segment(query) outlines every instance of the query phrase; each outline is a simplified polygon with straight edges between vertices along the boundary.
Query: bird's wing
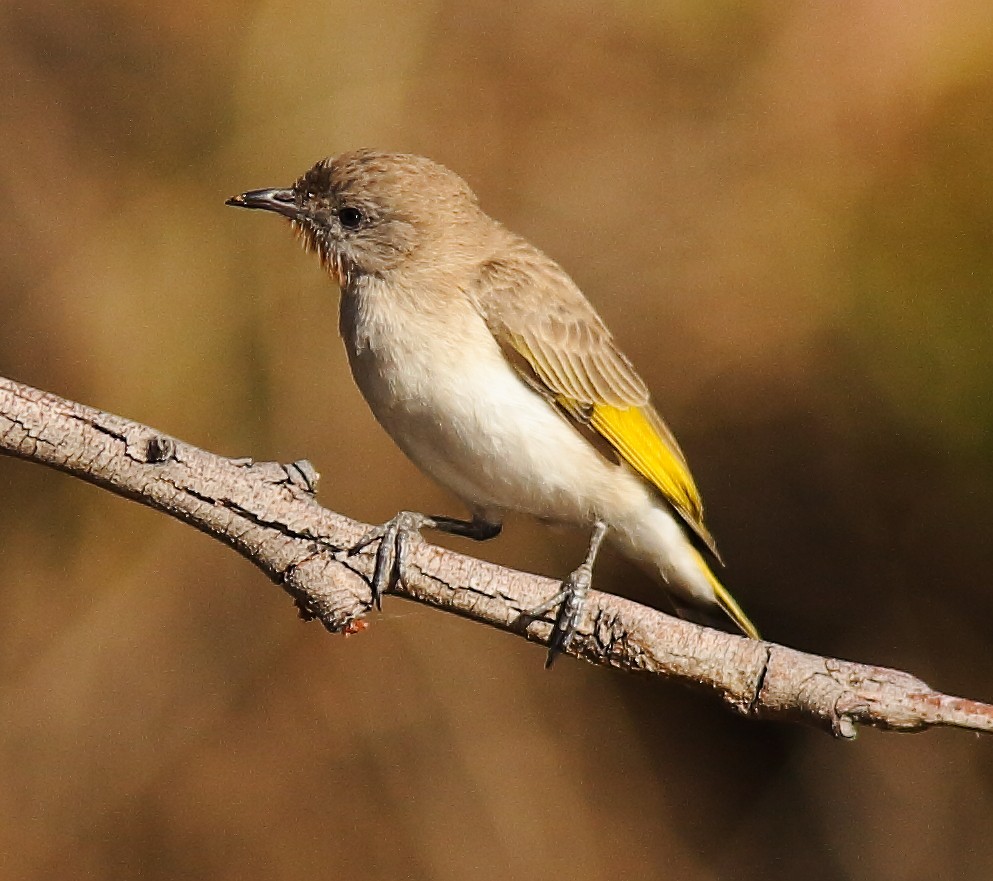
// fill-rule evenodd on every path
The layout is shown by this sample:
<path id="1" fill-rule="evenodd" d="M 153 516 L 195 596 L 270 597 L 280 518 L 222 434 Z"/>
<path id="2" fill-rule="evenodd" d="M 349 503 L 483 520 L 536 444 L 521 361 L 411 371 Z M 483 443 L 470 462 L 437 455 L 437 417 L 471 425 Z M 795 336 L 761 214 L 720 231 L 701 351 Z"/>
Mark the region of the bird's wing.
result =
<path id="1" fill-rule="evenodd" d="M 550 259 L 521 243 L 512 260 L 492 260 L 484 264 L 472 295 L 491 332 L 523 378 L 557 405 L 578 427 L 594 433 L 594 440 L 606 441 L 618 457 L 654 486 L 716 557 L 716 545 L 703 523 L 702 503 L 684 456 L 671 432 L 650 403 L 647 387 L 624 354 L 617 348 L 608 329 L 570 278 Z"/>

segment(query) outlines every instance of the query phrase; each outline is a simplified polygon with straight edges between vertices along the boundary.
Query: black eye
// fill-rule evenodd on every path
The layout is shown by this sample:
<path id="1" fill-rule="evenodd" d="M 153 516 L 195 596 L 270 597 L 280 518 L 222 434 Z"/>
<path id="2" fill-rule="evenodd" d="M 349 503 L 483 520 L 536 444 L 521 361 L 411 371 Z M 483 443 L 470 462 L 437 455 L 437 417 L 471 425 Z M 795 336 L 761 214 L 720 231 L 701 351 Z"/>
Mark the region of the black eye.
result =
<path id="1" fill-rule="evenodd" d="M 362 224 L 364 217 L 363 213 L 359 209 L 349 206 L 345 206 L 340 209 L 338 213 L 339 219 L 343 227 L 350 230 L 356 229 Z"/>

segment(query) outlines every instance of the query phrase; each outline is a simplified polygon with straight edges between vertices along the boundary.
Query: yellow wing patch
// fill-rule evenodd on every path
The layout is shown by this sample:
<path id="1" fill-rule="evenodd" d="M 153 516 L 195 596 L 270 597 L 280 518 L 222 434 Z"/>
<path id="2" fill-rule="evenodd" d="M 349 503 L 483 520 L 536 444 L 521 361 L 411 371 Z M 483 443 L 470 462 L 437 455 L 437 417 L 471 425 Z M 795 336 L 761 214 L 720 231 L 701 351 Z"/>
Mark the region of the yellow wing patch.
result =
<path id="1" fill-rule="evenodd" d="M 629 361 L 615 345 L 607 328 L 573 282 L 554 262 L 519 239 L 515 239 L 511 259 L 487 261 L 474 287 L 468 291 L 495 340 L 525 383 L 570 419 L 604 457 L 620 459 L 657 490 L 706 549 L 721 562 L 713 540 L 702 521 L 702 501 L 675 438 L 650 403 L 648 388 Z M 717 602 L 747 635 L 758 638 L 755 628 L 710 569 L 703 556 L 694 548 L 697 562 L 712 587 Z"/>
<path id="2" fill-rule="evenodd" d="M 689 520 L 696 526 L 702 526 L 702 504 L 699 493 L 684 461 L 663 439 L 641 409 L 636 407 L 619 408 L 604 404 L 595 404 L 589 417 L 590 425 L 614 447 L 627 463 L 652 484 Z"/>
<path id="3" fill-rule="evenodd" d="M 702 522 L 702 501 L 677 442 L 649 402 L 648 390 L 629 362 L 613 344 L 608 333 L 593 312 L 593 319 L 573 323 L 535 320 L 516 331 L 500 325 L 490 328 L 510 361 L 530 385 L 551 400 L 579 425 L 588 429 L 592 443 L 602 439 L 627 464 L 660 492 L 711 553 L 720 561 L 713 539 Z"/>

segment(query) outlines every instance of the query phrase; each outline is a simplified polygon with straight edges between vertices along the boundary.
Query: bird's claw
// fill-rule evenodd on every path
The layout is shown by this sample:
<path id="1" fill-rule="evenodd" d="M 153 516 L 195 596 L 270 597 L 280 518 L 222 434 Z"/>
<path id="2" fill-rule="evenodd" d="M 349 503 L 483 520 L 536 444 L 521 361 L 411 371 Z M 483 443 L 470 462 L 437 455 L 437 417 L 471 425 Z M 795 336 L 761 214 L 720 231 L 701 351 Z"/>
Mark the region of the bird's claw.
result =
<path id="1" fill-rule="evenodd" d="M 370 580 L 371 602 L 378 610 L 382 610 L 382 596 L 400 580 L 405 570 L 407 551 L 412 537 L 420 537 L 420 529 L 432 526 L 433 520 L 425 515 L 408 511 L 402 511 L 389 521 L 370 530 L 351 547 L 343 553 L 347 556 L 353 556 L 378 540 L 373 573 Z"/>
<path id="2" fill-rule="evenodd" d="M 569 575 L 562 583 L 559 591 L 548 600 L 530 611 L 525 617 L 534 619 L 542 616 L 557 606 L 559 607 L 548 642 L 548 652 L 545 663 L 546 670 L 552 665 L 557 654 L 565 652 L 569 647 L 575 635 L 592 581 L 592 566 L 585 562 Z"/>

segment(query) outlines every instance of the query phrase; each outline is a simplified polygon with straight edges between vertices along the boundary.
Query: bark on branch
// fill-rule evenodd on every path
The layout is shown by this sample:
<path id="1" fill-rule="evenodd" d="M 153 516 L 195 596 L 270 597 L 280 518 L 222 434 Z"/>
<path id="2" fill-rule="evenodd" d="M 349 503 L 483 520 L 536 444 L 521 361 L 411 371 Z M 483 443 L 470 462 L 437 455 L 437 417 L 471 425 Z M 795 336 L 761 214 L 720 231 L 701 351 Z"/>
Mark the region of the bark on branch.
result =
<path id="1" fill-rule="evenodd" d="M 351 557 L 337 553 L 353 545 L 369 527 L 319 506 L 313 497 L 317 476 L 309 463 L 278 464 L 226 459 L 172 438 L 151 428 L 0 377 L 0 452 L 42 463 L 179 518 L 236 549 L 285 589 L 306 619 L 318 619 L 331 632 L 349 631 L 370 609 L 369 583 L 375 546 Z M 812 723 L 847 739 L 855 736 L 857 723 L 901 732 L 942 725 L 993 733 L 993 706 L 942 694 L 905 672 L 808 654 L 773 643 L 754 641 L 691 624 L 619 597 L 592 591 L 570 652 L 596 664 L 652 673 L 711 690 L 745 716 L 790 719 Z M 413 545 L 402 580 L 391 593 L 505 630 L 535 642 L 546 643 L 552 624 L 551 616 L 527 622 L 522 613 L 539 605 L 559 588 L 553 580 L 504 568 L 422 542 Z"/>

